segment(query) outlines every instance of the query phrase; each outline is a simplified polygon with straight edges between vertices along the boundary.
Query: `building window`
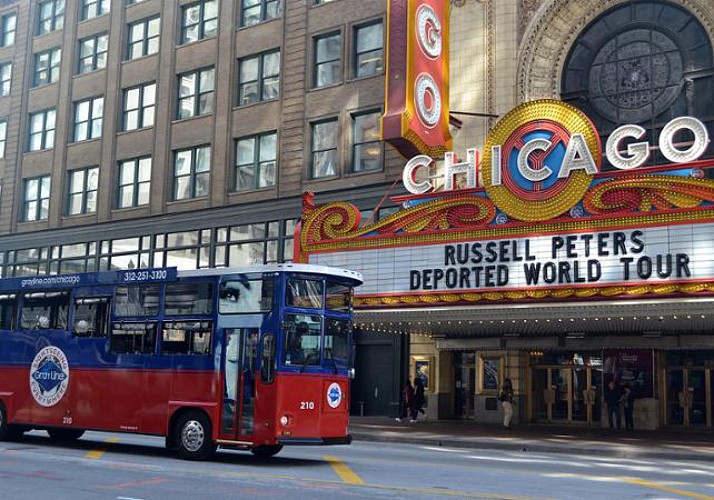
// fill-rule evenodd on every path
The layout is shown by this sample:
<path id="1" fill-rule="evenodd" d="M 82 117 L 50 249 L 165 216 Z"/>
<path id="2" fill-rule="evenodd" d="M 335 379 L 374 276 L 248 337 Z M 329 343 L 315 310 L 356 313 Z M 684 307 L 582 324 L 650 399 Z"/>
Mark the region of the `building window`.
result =
<path id="1" fill-rule="evenodd" d="M 140 3 L 145 1 L 147 0 L 126 0 L 126 5 L 131 5 Z"/>
<path id="2" fill-rule="evenodd" d="M 333 33 L 324 36 L 316 37 L 314 41 L 315 63 L 313 79 L 314 87 L 318 88 L 338 83 L 341 81 L 341 37 L 340 33 Z"/>
<path id="3" fill-rule="evenodd" d="M 9 62 L 0 64 L 0 96 L 5 96 L 9 95 L 11 90 L 12 72 L 12 63 Z"/>
<path id="4" fill-rule="evenodd" d="M 281 221 L 276 220 L 272 221 L 217 228 L 215 240 L 215 256 L 214 263 L 215 267 L 223 267 L 230 266 L 234 267 L 277 262 L 288 262 L 293 260 L 293 238 L 296 220 L 290 220 Z"/>
<path id="5" fill-rule="evenodd" d="M 379 74 L 383 72 L 384 65 L 383 42 L 383 25 L 380 20 L 379 22 L 369 24 L 356 27 L 354 33 L 354 45 L 355 49 L 354 60 L 354 74 L 356 78 L 371 76 Z"/>
<path id="6" fill-rule="evenodd" d="M 155 113 L 156 99 L 156 83 L 151 83 L 124 90 L 123 129 L 125 131 L 133 130 L 153 126 Z"/>
<path id="7" fill-rule="evenodd" d="M 711 111 L 714 82 L 711 77 L 714 70 L 711 39 L 708 28 L 680 2 L 643 1 L 634 3 L 626 2 L 605 10 L 577 35 L 565 59 L 558 87 L 560 99 L 582 110 L 592 121 L 601 139 L 601 144 L 606 144 L 612 133 L 624 124 L 638 124 L 646 130 L 646 137 L 657 138 L 672 117 L 684 114 L 689 110 L 711 131 L 714 127 L 714 117 Z M 644 166 L 666 165 L 670 163 L 659 148 L 652 148 Z M 601 167 L 602 171 L 619 171 L 604 154 Z M 714 154 L 714 143 L 710 142 L 702 157 L 711 159 Z M 677 30 L 672 30 L 664 25 L 673 26 L 676 20 Z M 707 178 L 713 174 L 707 170 Z"/>
<path id="8" fill-rule="evenodd" d="M 312 155 L 311 168 L 311 178 L 319 178 L 333 176 L 337 175 L 338 141 L 338 123 L 337 119 L 329 120 L 318 122 L 312 124 L 312 142 L 311 151 Z"/>
<path id="9" fill-rule="evenodd" d="M 23 221 L 30 221 L 47 220 L 49 213 L 50 183 L 50 176 L 44 176 L 24 180 Z"/>
<path id="10" fill-rule="evenodd" d="M 158 52 L 160 36 L 160 17 L 154 17 L 129 24 L 128 29 L 128 59 L 134 59 L 149 55 Z"/>
<path id="11" fill-rule="evenodd" d="M 37 151 L 54 147 L 56 109 L 49 109 L 30 114 L 29 125 L 29 136 L 28 147 L 29 151 Z"/>
<path id="12" fill-rule="evenodd" d="M 33 85 L 37 86 L 54 83 L 58 81 L 60 72 L 61 52 L 61 48 L 54 48 L 49 50 L 38 53 L 34 55 L 34 62 Z"/>
<path id="13" fill-rule="evenodd" d="M 98 138 L 102 136 L 103 109 L 104 101 L 103 96 L 89 99 L 75 103 L 74 137 L 74 141 L 79 141 Z"/>
<path id="14" fill-rule="evenodd" d="M 218 25 L 218 7 L 217 0 L 202 0 L 202 1 L 187 5 L 182 7 L 181 44 L 185 44 L 216 36 Z"/>
<path id="15" fill-rule="evenodd" d="M 4 158 L 5 156 L 6 143 L 7 133 L 7 120 L 3 118 L 0 122 L 0 158 Z"/>
<path id="16" fill-rule="evenodd" d="M 276 178 L 277 152 L 277 132 L 272 132 L 239 139 L 236 144 L 236 190 L 242 191 L 259 189 L 274 186 Z"/>
<path id="17" fill-rule="evenodd" d="M 3 15 L 0 19 L 0 47 L 7 47 L 12 45 L 15 43 L 15 39 L 17 22 L 17 15 L 14 13 Z"/>
<path id="18" fill-rule="evenodd" d="M 106 65 L 107 56 L 108 38 L 108 34 L 103 34 L 84 39 L 79 42 L 79 68 L 78 70 L 80 74 L 104 68 Z"/>
<path id="19" fill-rule="evenodd" d="M 273 51 L 252 57 L 247 58 L 240 60 L 239 81 L 239 106 L 250 104 L 255 102 L 276 99 L 279 93 L 280 75 L 280 51 Z"/>
<path id="20" fill-rule="evenodd" d="M 241 27 L 250 26 L 279 17 L 282 12 L 281 0 L 242 0 L 241 19 Z"/>
<path id="21" fill-rule="evenodd" d="M 210 114 L 213 110 L 214 76 L 214 68 L 209 68 L 189 73 L 179 75 L 178 118 L 183 119 L 195 116 Z"/>
<path id="22" fill-rule="evenodd" d="M 150 185 L 152 164 L 152 157 L 144 157 L 121 161 L 119 165 L 118 192 L 117 207 L 121 209 L 149 204 Z"/>
<path id="23" fill-rule="evenodd" d="M 89 19 L 108 13 L 110 9 L 110 0 L 82 0 L 81 16 L 81 20 L 85 20 Z"/>
<path id="24" fill-rule="evenodd" d="M 39 13 L 37 31 L 37 35 L 43 35 L 63 28 L 65 11 L 65 0 L 47 0 L 39 3 Z"/>
<path id="25" fill-rule="evenodd" d="M 313 0 L 313 4 L 316 5 L 320 5 L 332 2 L 333 0 Z"/>
<path id="26" fill-rule="evenodd" d="M 69 172 L 69 183 L 68 204 L 67 215 L 79 215 L 92 213 L 96 212 L 96 206 L 98 185 L 99 167 L 91 167 L 93 168 L 78 169 Z"/>
<path id="27" fill-rule="evenodd" d="M 189 199 L 208 195 L 210 175 L 211 147 L 207 145 L 175 151 L 174 180 L 174 199 L 177 200 Z"/>
<path id="28" fill-rule="evenodd" d="M 383 148 L 380 138 L 380 120 L 381 112 L 377 111 L 373 111 L 352 115 L 352 136 L 353 140 L 352 153 L 352 172 L 378 171 L 382 169 Z"/>

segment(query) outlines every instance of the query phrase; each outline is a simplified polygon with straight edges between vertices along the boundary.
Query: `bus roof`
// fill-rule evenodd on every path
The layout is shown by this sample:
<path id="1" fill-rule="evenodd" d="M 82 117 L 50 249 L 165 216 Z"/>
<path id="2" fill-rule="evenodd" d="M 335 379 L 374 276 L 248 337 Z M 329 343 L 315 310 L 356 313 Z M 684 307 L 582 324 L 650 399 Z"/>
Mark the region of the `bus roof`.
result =
<path id="1" fill-rule="evenodd" d="M 34 291 L 57 290 L 86 286 L 149 283 L 174 281 L 178 278 L 216 276 L 235 274 L 282 272 L 292 272 L 316 274 L 345 279 L 351 281 L 357 286 L 363 282 L 362 275 L 357 272 L 343 269 L 307 264 L 299 264 L 287 263 L 228 268 L 218 268 L 178 271 L 175 267 L 161 268 L 102 271 L 57 275 L 38 275 L 0 279 L 0 292 Z"/>
<path id="2" fill-rule="evenodd" d="M 268 272 L 292 272 L 316 274 L 345 278 L 357 282 L 356 284 L 361 284 L 363 280 L 361 273 L 345 269 L 310 264 L 292 263 L 287 263 L 277 264 L 273 264 L 239 267 L 209 268 L 194 270 L 184 270 L 178 272 L 178 278 L 185 277 L 216 276 L 231 274 L 242 274 Z"/>

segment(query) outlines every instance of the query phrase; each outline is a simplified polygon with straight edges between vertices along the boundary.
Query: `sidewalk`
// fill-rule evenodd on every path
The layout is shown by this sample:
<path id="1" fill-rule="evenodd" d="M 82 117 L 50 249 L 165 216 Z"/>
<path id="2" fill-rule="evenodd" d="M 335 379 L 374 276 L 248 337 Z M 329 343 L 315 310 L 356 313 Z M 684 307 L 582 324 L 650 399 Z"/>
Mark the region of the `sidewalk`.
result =
<path id="1" fill-rule="evenodd" d="M 670 429 L 651 431 L 612 431 L 608 429 L 541 424 L 521 424 L 509 430 L 503 429 L 498 425 L 456 420 L 430 421 L 420 421 L 414 424 L 396 422 L 393 418 L 386 417 L 350 417 L 350 430 L 354 440 L 405 443 L 433 446 L 485 449 L 495 449 L 521 451 L 565 453 L 608 456 L 623 458 L 664 458 L 684 460 L 714 461 L 714 430 Z"/>

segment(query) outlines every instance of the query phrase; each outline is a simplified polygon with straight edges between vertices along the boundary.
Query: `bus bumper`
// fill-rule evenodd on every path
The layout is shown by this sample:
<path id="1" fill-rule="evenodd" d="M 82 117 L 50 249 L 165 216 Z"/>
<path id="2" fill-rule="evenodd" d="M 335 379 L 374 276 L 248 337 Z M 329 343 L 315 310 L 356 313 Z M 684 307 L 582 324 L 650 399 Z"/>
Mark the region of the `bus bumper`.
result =
<path id="1" fill-rule="evenodd" d="M 343 437 L 321 438 L 295 437 L 278 437 L 278 443 L 282 445 L 299 445 L 303 446 L 310 445 L 320 446 L 331 445 L 349 445 L 352 441 L 352 435 L 348 435 Z"/>

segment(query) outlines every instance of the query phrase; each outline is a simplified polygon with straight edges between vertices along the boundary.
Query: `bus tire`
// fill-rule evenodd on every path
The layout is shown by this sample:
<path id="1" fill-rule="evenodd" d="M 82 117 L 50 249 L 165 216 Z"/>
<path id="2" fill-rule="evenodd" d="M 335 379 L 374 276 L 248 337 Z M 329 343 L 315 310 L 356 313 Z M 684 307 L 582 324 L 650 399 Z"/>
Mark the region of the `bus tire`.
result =
<path id="1" fill-rule="evenodd" d="M 212 426 L 210 420 L 202 411 L 192 410 L 187 412 L 178 419 L 176 426 L 176 442 L 178 449 L 178 453 L 181 458 L 189 460 L 204 460 L 210 457 L 216 451 L 216 446 L 212 441 Z"/>
<path id="2" fill-rule="evenodd" d="M 85 429 L 63 428 L 51 428 L 47 430 L 48 435 L 54 440 L 64 442 L 68 442 L 77 440 L 82 437 L 85 432 Z"/>
<path id="3" fill-rule="evenodd" d="M 273 457 L 281 451 L 284 445 L 259 445 L 250 449 L 254 456 L 265 459 Z"/>

